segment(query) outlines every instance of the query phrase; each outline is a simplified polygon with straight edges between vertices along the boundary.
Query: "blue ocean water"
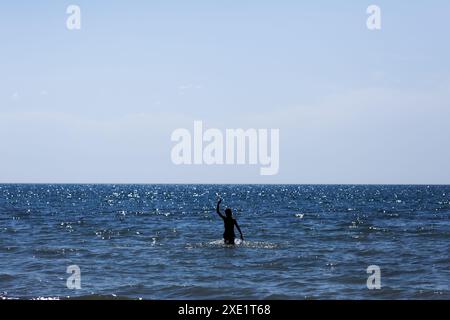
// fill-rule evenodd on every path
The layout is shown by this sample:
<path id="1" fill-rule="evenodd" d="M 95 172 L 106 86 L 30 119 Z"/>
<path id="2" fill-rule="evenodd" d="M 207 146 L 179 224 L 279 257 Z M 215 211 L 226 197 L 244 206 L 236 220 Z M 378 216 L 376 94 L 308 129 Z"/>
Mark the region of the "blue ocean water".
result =
<path id="1" fill-rule="evenodd" d="M 265 185 L 14 185 L 0 185 L 0 298 L 31 298 L 53 297 L 175 299 L 449 299 L 450 262 L 449 258 L 450 230 L 450 186 L 375 186 Z M 224 205 L 232 208 L 246 239 L 234 247 L 222 245 L 223 223 L 214 211 L 218 194 L 224 199 Z M 366 284 L 369 265 L 378 265 L 381 271 L 381 290 L 369 290 Z M 81 289 L 69 289 L 66 285 L 69 265 L 79 265 L 81 272 Z"/>

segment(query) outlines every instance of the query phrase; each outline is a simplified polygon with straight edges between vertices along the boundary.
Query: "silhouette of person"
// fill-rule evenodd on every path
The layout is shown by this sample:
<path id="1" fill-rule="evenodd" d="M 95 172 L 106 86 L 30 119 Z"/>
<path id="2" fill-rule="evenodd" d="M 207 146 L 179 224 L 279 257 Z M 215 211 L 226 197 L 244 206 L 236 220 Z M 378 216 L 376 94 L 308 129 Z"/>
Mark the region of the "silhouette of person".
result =
<path id="1" fill-rule="evenodd" d="M 222 199 L 219 199 L 216 210 L 219 216 L 223 219 L 224 223 L 224 228 L 225 230 L 223 236 L 225 245 L 226 244 L 234 245 L 235 243 L 235 236 L 234 227 L 235 225 L 240 234 L 240 237 L 242 241 L 244 240 L 243 235 L 239 226 L 235 218 L 233 218 L 232 212 L 230 208 L 226 208 L 225 213 L 225 217 L 220 211 L 220 204 L 222 201 Z"/>

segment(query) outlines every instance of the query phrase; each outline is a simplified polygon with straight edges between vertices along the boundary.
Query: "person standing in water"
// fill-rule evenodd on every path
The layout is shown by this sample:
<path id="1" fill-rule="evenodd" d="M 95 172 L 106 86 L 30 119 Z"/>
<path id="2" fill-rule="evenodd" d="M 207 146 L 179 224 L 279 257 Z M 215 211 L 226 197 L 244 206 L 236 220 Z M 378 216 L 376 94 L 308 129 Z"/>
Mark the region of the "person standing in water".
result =
<path id="1" fill-rule="evenodd" d="M 222 201 L 222 199 L 219 199 L 216 210 L 218 215 L 223 219 L 224 223 L 224 228 L 225 230 L 223 236 L 225 244 L 235 245 L 235 236 L 234 227 L 235 225 L 240 234 L 240 237 L 242 241 L 244 240 L 243 235 L 239 226 L 235 218 L 233 218 L 232 212 L 230 208 L 226 208 L 225 211 L 225 217 L 220 211 L 220 204 Z"/>

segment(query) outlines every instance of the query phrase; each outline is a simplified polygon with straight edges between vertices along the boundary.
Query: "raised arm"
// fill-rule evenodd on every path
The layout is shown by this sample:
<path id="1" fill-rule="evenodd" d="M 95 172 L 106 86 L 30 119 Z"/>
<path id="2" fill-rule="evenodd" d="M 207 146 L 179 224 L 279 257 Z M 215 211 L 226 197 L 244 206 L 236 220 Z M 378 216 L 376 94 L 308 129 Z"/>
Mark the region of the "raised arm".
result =
<path id="1" fill-rule="evenodd" d="M 242 241 L 244 240 L 243 235 L 239 226 L 236 220 L 234 220 L 235 225 L 238 230 L 240 234 L 240 237 Z"/>
<path id="2" fill-rule="evenodd" d="M 221 200 L 220 198 L 217 204 L 217 208 L 216 211 L 219 216 L 223 219 L 226 218 L 221 214 L 220 209 L 220 203 L 222 202 L 222 198 Z"/>

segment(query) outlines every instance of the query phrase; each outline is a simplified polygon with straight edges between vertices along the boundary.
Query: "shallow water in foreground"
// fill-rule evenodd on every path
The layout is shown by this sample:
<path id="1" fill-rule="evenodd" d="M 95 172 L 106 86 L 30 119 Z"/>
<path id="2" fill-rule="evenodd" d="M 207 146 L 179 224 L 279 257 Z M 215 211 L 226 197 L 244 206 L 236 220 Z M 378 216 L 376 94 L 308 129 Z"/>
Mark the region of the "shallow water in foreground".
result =
<path id="1" fill-rule="evenodd" d="M 201 299 L 449 299 L 450 265 L 449 255 L 450 233 L 450 186 L 351 186 L 263 185 L 0 185 L 0 298 L 78 297 L 91 298 Z M 224 205 L 232 207 L 247 240 L 233 247 L 222 244 L 223 222 L 214 212 L 217 193 L 224 197 Z M 81 289 L 73 290 L 66 288 L 66 267 L 77 264 L 81 270 Z M 368 265 L 378 265 L 381 269 L 381 290 L 367 290 Z"/>

